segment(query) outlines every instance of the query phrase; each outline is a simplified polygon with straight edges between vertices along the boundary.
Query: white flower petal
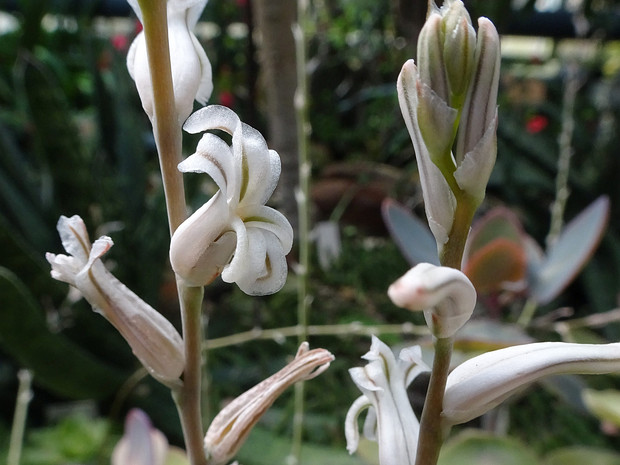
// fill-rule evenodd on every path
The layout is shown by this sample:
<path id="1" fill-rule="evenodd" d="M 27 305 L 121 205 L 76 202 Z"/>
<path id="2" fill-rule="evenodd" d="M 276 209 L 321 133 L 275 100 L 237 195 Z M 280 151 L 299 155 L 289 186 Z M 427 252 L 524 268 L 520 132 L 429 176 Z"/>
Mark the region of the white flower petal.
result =
<path id="1" fill-rule="evenodd" d="M 235 168 L 232 151 L 228 145 L 222 139 L 211 133 L 206 133 L 200 140 L 196 148 L 196 152 L 181 162 L 178 166 L 179 171 L 184 172 L 204 173 L 210 176 L 221 190 L 225 193 L 227 200 L 230 200 L 227 187 L 232 182 L 234 182 L 238 175 Z"/>
<path id="2" fill-rule="evenodd" d="M 239 207 L 238 213 L 245 223 L 247 228 L 256 228 L 271 232 L 277 237 L 281 244 L 285 255 L 290 252 L 293 242 L 293 232 L 292 227 L 284 215 L 278 211 L 270 207 L 263 205 L 253 205 L 246 207 Z"/>
<path id="3" fill-rule="evenodd" d="M 353 454 L 357 449 L 359 442 L 359 429 L 357 421 L 360 414 L 365 410 L 372 406 L 372 404 L 366 396 L 362 395 L 354 401 L 347 413 L 345 420 L 345 429 L 346 447 L 349 454 Z"/>
<path id="4" fill-rule="evenodd" d="M 600 374 L 620 371 L 620 343 L 600 345 L 553 342 L 543 342 L 515 346 L 486 353 L 468 360 L 457 367 L 448 375 L 442 414 L 445 424 L 451 425 L 465 422 L 477 417 L 499 404 L 519 389 L 545 376 L 557 374 Z"/>
<path id="5" fill-rule="evenodd" d="M 221 273 L 223 269 L 229 262 L 236 245 L 236 235 L 232 231 L 228 233 L 229 215 L 229 210 L 226 200 L 221 191 L 218 191 L 210 200 L 179 226 L 172 236 L 170 247 L 170 259 L 173 270 L 191 286 L 201 286 L 209 283 Z"/>

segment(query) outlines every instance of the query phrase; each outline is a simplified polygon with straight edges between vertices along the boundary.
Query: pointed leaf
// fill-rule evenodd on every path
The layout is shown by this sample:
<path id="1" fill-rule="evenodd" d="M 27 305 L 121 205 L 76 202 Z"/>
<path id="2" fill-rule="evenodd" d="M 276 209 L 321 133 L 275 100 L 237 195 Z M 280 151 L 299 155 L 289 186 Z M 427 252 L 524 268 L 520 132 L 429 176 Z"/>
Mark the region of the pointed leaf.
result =
<path id="1" fill-rule="evenodd" d="M 16 275 L 5 268 L 0 268 L 0 296 L 2 296 L 2 310 L 0 314 L 0 346 L 22 365 L 34 372 L 34 382 L 59 395 L 71 398 L 82 399 L 89 398 L 100 399 L 110 395 L 117 390 L 124 380 L 122 373 L 100 361 L 60 333 L 52 333 L 47 327 L 44 314 L 29 291 Z"/>
<path id="2" fill-rule="evenodd" d="M 555 243 L 548 252 L 539 269 L 537 270 L 532 288 L 532 294 L 539 304 L 547 303 L 560 294 L 575 277 L 591 256 L 601 239 L 608 220 L 609 212 L 609 197 L 601 196 L 570 222 L 565 227 Z"/>
<path id="3" fill-rule="evenodd" d="M 382 205 L 382 212 L 385 223 L 389 231 L 391 236 L 408 262 L 413 266 L 420 263 L 430 263 L 436 265 L 440 265 L 435 239 L 427 226 L 404 207 L 394 200 L 387 198 Z"/>
<path id="4" fill-rule="evenodd" d="M 442 449 L 438 463 L 440 465 L 459 465 L 468 464 L 491 465 L 536 465 L 539 461 L 533 454 L 530 448 L 514 439 L 507 437 L 498 437 L 491 434 L 472 430 L 466 430 L 446 444 Z"/>
<path id="5" fill-rule="evenodd" d="M 484 246 L 496 239 L 501 238 L 509 240 L 520 245 L 524 234 L 522 226 L 516 214 L 511 210 L 505 207 L 497 207 L 492 209 L 474 223 L 467 242 L 467 253 L 471 255 Z"/>

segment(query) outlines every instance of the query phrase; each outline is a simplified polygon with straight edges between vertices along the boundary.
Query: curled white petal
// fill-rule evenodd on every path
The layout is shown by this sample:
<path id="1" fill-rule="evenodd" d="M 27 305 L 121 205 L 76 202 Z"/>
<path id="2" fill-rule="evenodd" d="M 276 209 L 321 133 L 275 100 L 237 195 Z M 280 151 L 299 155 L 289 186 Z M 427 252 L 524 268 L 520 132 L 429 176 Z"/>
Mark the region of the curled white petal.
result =
<path id="1" fill-rule="evenodd" d="M 545 376 L 557 374 L 600 374 L 620 371 L 620 343 L 606 344 L 602 345 L 553 342 L 543 342 L 515 346 L 486 353 L 466 361 L 454 369 L 448 376 L 444 399 L 442 416 L 445 423 L 451 425 L 466 422 L 481 415 L 502 402 L 519 389 Z"/>
<path id="2" fill-rule="evenodd" d="M 423 310 L 427 323 L 436 337 L 443 338 L 452 336 L 470 318 L 476 303 L 476 291 L 469 279 L 461 272 L 453 268 L 438 266 L 427 263 L 421 263 L 411 269 L 388 288 L 388 295 L 395 305 L 414 311 Z"/>
<path id="3" fill-rule="evenodd" d="M 275 188 L 281 171 L 279 155 L 274 151 L 269 150 L 263 136 L 255 129 L 241 122 L 233 111 L 225 107 L 214 105 L 198 110 L 185 121 L 184 130 L 193 133 L 218 129 L 232 136 L 231 145 L 212 133 L 204 134 L 195 153 L 179 164 L 179 169 L 184 172 L 198 172 L 210 175 L 220 188 L 216 196 L 187 219 L 173 235 L 170 252 L 171 263 L 176 273 L 192 285 L 207 285 L 219 273 L 226 282 L 235 282 L 245 292 L 252 295 L 263 295 L 277 292 L 285 283 L 288 271 L 285 256 L 292 249 L 293 233 L 291 225 L 283 215 L 265 204 Z M 217 248 L 210 245 L 217 242 Z"/>

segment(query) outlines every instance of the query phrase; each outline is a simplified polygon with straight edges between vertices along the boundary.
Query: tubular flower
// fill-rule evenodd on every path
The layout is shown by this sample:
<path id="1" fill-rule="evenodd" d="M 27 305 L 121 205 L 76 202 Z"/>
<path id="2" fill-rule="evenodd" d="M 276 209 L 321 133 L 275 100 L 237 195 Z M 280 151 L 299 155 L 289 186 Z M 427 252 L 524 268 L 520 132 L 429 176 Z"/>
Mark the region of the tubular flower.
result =
<path id="1" fill-rule="evenodd" d="M 211 65 L 204 50 L 192 31 L 199 19 L 208 0 L 167 0 L 168 34 L 173 85 L 176 107 L 180 124 L 192 113 L 194 99 L 204 105 L 210 96 L 213 88 Z M 143 107 L 149 118 L 153 121 L 154 111 L 154 100 L 144 32 L 142 31 L 134 40 L 129 50 L 127 58 L 127 65 L 130 76 L 134 79 Z M 142 22 L 142 13 L 138 4 L 138 0 L 127 0 L 138 17 Z"/>
<path id="2" fill-rule="evenodd" d="M 46 258 L 52 266 L 51 275 L 54 279 L 68 283 L 78 289 L 95 311 L 103 315 L 121 334 L 129 344 L 136 356 L 150 373 L 157 379 L 167 384 L 179 382 L 179 378 L 184 369 L 185 361 L 183 343 L 180 335 L 171 323 L 114 277 L 101 262 L 101 258 L 114 244 L 108 236 L 102 236 L 91 245 L 85 225 L 78 215 L 69 218 L 61 215 L 57 227 L 64 247 L 69 255 L 58 255 L 47 253 Z"/>
<path id="3" fill-rule="evenodd" d="M 487 18 L 478 19 L 478 35 L 474 30 L 469 16 L 461 0 L 446 0 L 441 8 L 430 2 L 431 9 L 418 41 L 418 65 L 411 59 L 405 63 L 398 78 L 397 87 L 400 106 L 414 146 L 428 221 L 440 249 L 446 243 L 452 227 L 457 198 L 465 194 L 470 197 L 476 208 L 483 199 L 487 183 L 496 158 L 497 94 L 500 58 L 498 33 Z"/>
<path id="4" fill-rule="evenodd" d="M 226 107 L 214 105 L 198 110 L 185 123 L 184 128 L 187 132 L 195 133 L 218 129 L 232 135 L 232 145 L 228 144 L 212 133 L 204 134 L 198 145 L 195 153 L 179 164 L 179 171 L 207 173 L 219 187 L 219 192 L 178 227 L 171 240 L 170 257 L 173 270 L 191 286 L 201 286 L 209 283 L 220 274 L 225 282 L 236 282 L 243 291 L 251 295 L 262 295 L 274 293 L 284 285 L 288 271 L 285 256 L 292 248 L 293 234 L 291 225 L 281 213 L 265 205 L 276 186 L 280 173 L 280 159 L 276 152 L 268 149 L 265 140 L 258 131 L 240 121 L 237 115 Z"/>
<path id="5" fill-rule="evenodd" d="M 278 372 L 247 391 L 230 403 L 215 417 L 206 434 L 204 441 L 205 452 L 208 460 L 215 465 L 221 465 L 227 463 L 235 455 L 247 438 L 252 428 L 284 390 L 299 381 L 304 381 L 312 379 L 326 370 L 334 359 L 333 355 L 325 349 L 319 349 L 309 350 L 308 342 L 304 342 L 298 349 L 295 359 Z"/>
<path id="6" fill-rule="evenodd" d="M 147 415 L 142 411 L 138 409 L 132 409 L 128 414 L 125 421 L 125 428 L 124 435 L 114 448 L 111 460 L 111 465 L 163 465 L 168 451 L 168 442 L 163 433 L 153 427 Z"/>
<path id="7" fill-rule="evenodd" d="M 468 321 L 472 314 L 475 307 L 477 295 L 474 287 L 467 277 L 460 271 L 453 268 L 433 265 L 428 263 L 421 263 L 411 269 L 388 288 L 388 295 L 395 305 L 414 311 L 423 310 L 427 324 L 435 336 L 439 338 L 450 337 Z"/>
<path id="8" fill-rule="evenodd" d="M 345 421 L 345 432 L 348 453 L 354 453 L 358 446 L 359 438 L 357 419 L 363 410 L 368 409 L 363 432 L 367 438 L 378 441 L 379 447 L 379 461 L 381 465 L 413 465 L 415 461 L 419 429 L 419 424 L 408 399 L 407 388 L 416 376 L 430 368 L 422 361 L 420 347 L 416 346 L 401 350 L 397 361 L 389 347 L 373 335 L 370 351 L 362 357 L 370 362 L 364 367 L 357 367 L 349 370 L 351 377 L 363 394 L 353 404 L 347 414 Z"/>
<path id="9" fill-rule="evenodd" d="M 515 346 L 488 352 L 468 360 L 454 369 L 448 376 L 443 404 L 442 418 L 446 426 L 466 422 L 479 416 L 498 405 L 519 389 L 546 376 L 558 374 L 601 374 L 615 372 L 620 372 L 620 343 L 604 344 L 584 344 L 553 342 L 543 342 Z"/>

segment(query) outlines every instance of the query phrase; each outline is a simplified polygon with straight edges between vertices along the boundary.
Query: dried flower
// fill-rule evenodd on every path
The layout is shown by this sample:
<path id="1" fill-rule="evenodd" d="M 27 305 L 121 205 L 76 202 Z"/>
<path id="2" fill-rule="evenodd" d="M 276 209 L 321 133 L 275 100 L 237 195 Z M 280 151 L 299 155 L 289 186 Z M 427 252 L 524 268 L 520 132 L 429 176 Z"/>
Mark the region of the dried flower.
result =
<path id="1" fill-rule="evenodd" d="M 299 381 L 309 380 L 317 376 L 326 370 L 334 359 L 333 355 L 325 349 L 319 349 L 309 350 L 308 342 L 304 342 L 299 348 L 294 360 L 281 370 L 244 393 L 226 406 L 214 419 L 207 432 L 204 442 L 205 451 L 210 464 L 217 465 L 222 465 L 226 463 L 235 455 L 246 439 L 252 428 L 284 390 Z"/>
<path id="2" fill-rule="evenodd" d="M 183 129 L 191 133 L 204 132 L 214 129 L 225 131 L 233 137 L 230 146 L 215 134 L 207 132 L 199 142 L 196 152 L 178 165 L 180 171 L 205 173 L 212 177 L 220 190 L 177 229 L 172 238 L 170 252 L 172 267 L 189 285 L 198 286 L 208 284 L 220 274 L 225 282 L 236 282 L 243 291 L 252 295 L 262 295 L 276 292 L 285 284 L 288 270 L 285 256 L 292 248 L 293 234 L 291 225 L 281 213 L 265 205 L 276 186 L 280 173 L 280 159 L 275 151 L 269 150 L 263 137 L 258 131 L 241 122 L 233 111 L 225 107 L 214 105 L 197 111 L 187 121 Z"/>
<path id="3" fill-rule="evenodd" d="M 114 244 L 108 236 L 102 236 L 91 245 L 87 231 L 82 219 L 77 215 L 70 218 L 61 215 L 57 226 L 63 245 L 69 256 L 47 253 L 46 258 L 52 266 L 51 274 L 53 278 L 67 283 L 78 289 L 95 311 L 103 315 L 121 334 L 130 345 L 135 355 L 155 378 L 167 384 L 177 382 L 184 369 L 185 361 L 183 343 L 180 335 L 171 323 L 114 277 L 105 267 L 100 259 Z"/>

